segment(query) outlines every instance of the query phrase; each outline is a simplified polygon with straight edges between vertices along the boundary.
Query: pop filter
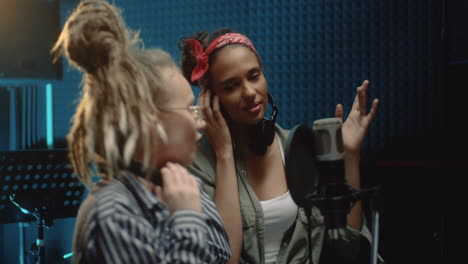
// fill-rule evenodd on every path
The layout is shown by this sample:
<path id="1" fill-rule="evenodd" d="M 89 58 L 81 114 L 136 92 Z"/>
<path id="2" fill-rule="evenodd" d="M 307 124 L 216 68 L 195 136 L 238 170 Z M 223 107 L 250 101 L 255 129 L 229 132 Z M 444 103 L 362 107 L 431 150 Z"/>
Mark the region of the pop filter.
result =
<path id="1" fill-rule="evenodd" d="M 295 203 L 300 207 L 307 207 L 306 201 L 309 196 L 316 192 L 319 182 L 316 158 L 314 151 L 314 139 L 312 130 L 302 123 L 293 128 L 287 140 L 285 152 L 285 170 L 288 188 L 291 195 Z"/>

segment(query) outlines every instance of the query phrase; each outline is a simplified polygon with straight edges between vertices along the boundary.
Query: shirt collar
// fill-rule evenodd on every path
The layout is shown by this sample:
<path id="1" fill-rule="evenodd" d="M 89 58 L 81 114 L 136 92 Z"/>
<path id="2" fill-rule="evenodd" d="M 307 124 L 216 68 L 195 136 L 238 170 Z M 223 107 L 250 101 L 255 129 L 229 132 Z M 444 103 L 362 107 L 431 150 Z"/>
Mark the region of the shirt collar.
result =
<path id="1" fill-rule="evenodd" d="M 130 172 L 126 171 L 119 174 L 118 178 L 120 178 L 124 179 L 124 182 L 130 185 L 126 187 L 134 188 L 133 189 L 141 200 L 148 209 L 153 209 L 157 208 L 166 207 L 166 205 L 162 203 L 163 202 L 142 183 L 134 176 L 130 173 Z"/>

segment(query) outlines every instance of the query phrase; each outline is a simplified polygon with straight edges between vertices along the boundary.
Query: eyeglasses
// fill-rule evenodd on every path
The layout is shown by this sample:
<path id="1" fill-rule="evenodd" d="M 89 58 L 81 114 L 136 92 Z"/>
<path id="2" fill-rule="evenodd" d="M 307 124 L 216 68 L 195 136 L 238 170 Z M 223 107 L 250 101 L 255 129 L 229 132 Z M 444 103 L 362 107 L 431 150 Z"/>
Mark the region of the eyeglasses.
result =
<path id="1" fill-rule="evenodd" d="M 159 109 L 163 111 L 168 111 L 168 112 L 172 111 L 181 110 L 186 110 L 190 112 L 194 117 L 196 121 L 202 120 L 205 118 L 203 114 L 203 105 L 191 105 L 193 106 L 179 107 L 163 107 Z"/>

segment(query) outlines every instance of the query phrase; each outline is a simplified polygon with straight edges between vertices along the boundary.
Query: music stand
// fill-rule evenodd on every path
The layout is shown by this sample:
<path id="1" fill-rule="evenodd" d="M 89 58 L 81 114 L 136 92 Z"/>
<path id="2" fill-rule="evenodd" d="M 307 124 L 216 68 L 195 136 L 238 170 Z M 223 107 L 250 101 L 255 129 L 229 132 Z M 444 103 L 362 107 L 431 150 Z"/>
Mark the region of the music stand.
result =
<path id="1" fill-rule="evenodd" d="M 80 205 L 84 191 L 84 187 L 71 170 L 67 157 L 67 152 L 64 148 L 54 150 L 39 150 L 5 151 L 0 151 L 0 223 L 19 223 L 30 222 L 38 220 L 38 238 L 36 242 L 37 247 L 35 257 L 35 263 L 45 263 L 44 228 L 53 225 L 53 219 L 71 217 L 75 217 Z M 24 252 L 22 249 L 25 245 L 20 245 L 20 252 Z"/>

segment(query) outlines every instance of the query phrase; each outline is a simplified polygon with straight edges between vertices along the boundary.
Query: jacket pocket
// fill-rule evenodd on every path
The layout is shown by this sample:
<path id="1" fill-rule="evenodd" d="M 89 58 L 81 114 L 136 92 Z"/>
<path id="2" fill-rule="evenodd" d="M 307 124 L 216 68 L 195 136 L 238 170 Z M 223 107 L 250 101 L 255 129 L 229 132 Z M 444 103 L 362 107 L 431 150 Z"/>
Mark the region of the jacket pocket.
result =
<path id="1" fill-rule="evenodd" d="M 242 212 L 242 223 L 243 229 L 242 227 L 243 237 L 243 249 L 241 253 L 241 263 L 260 263 L 260 258 L 259 254 L 260 250 L 259 236 L 256 224 L 256 218 L 255 209 L 251 206 L 243 205 Z"/>

